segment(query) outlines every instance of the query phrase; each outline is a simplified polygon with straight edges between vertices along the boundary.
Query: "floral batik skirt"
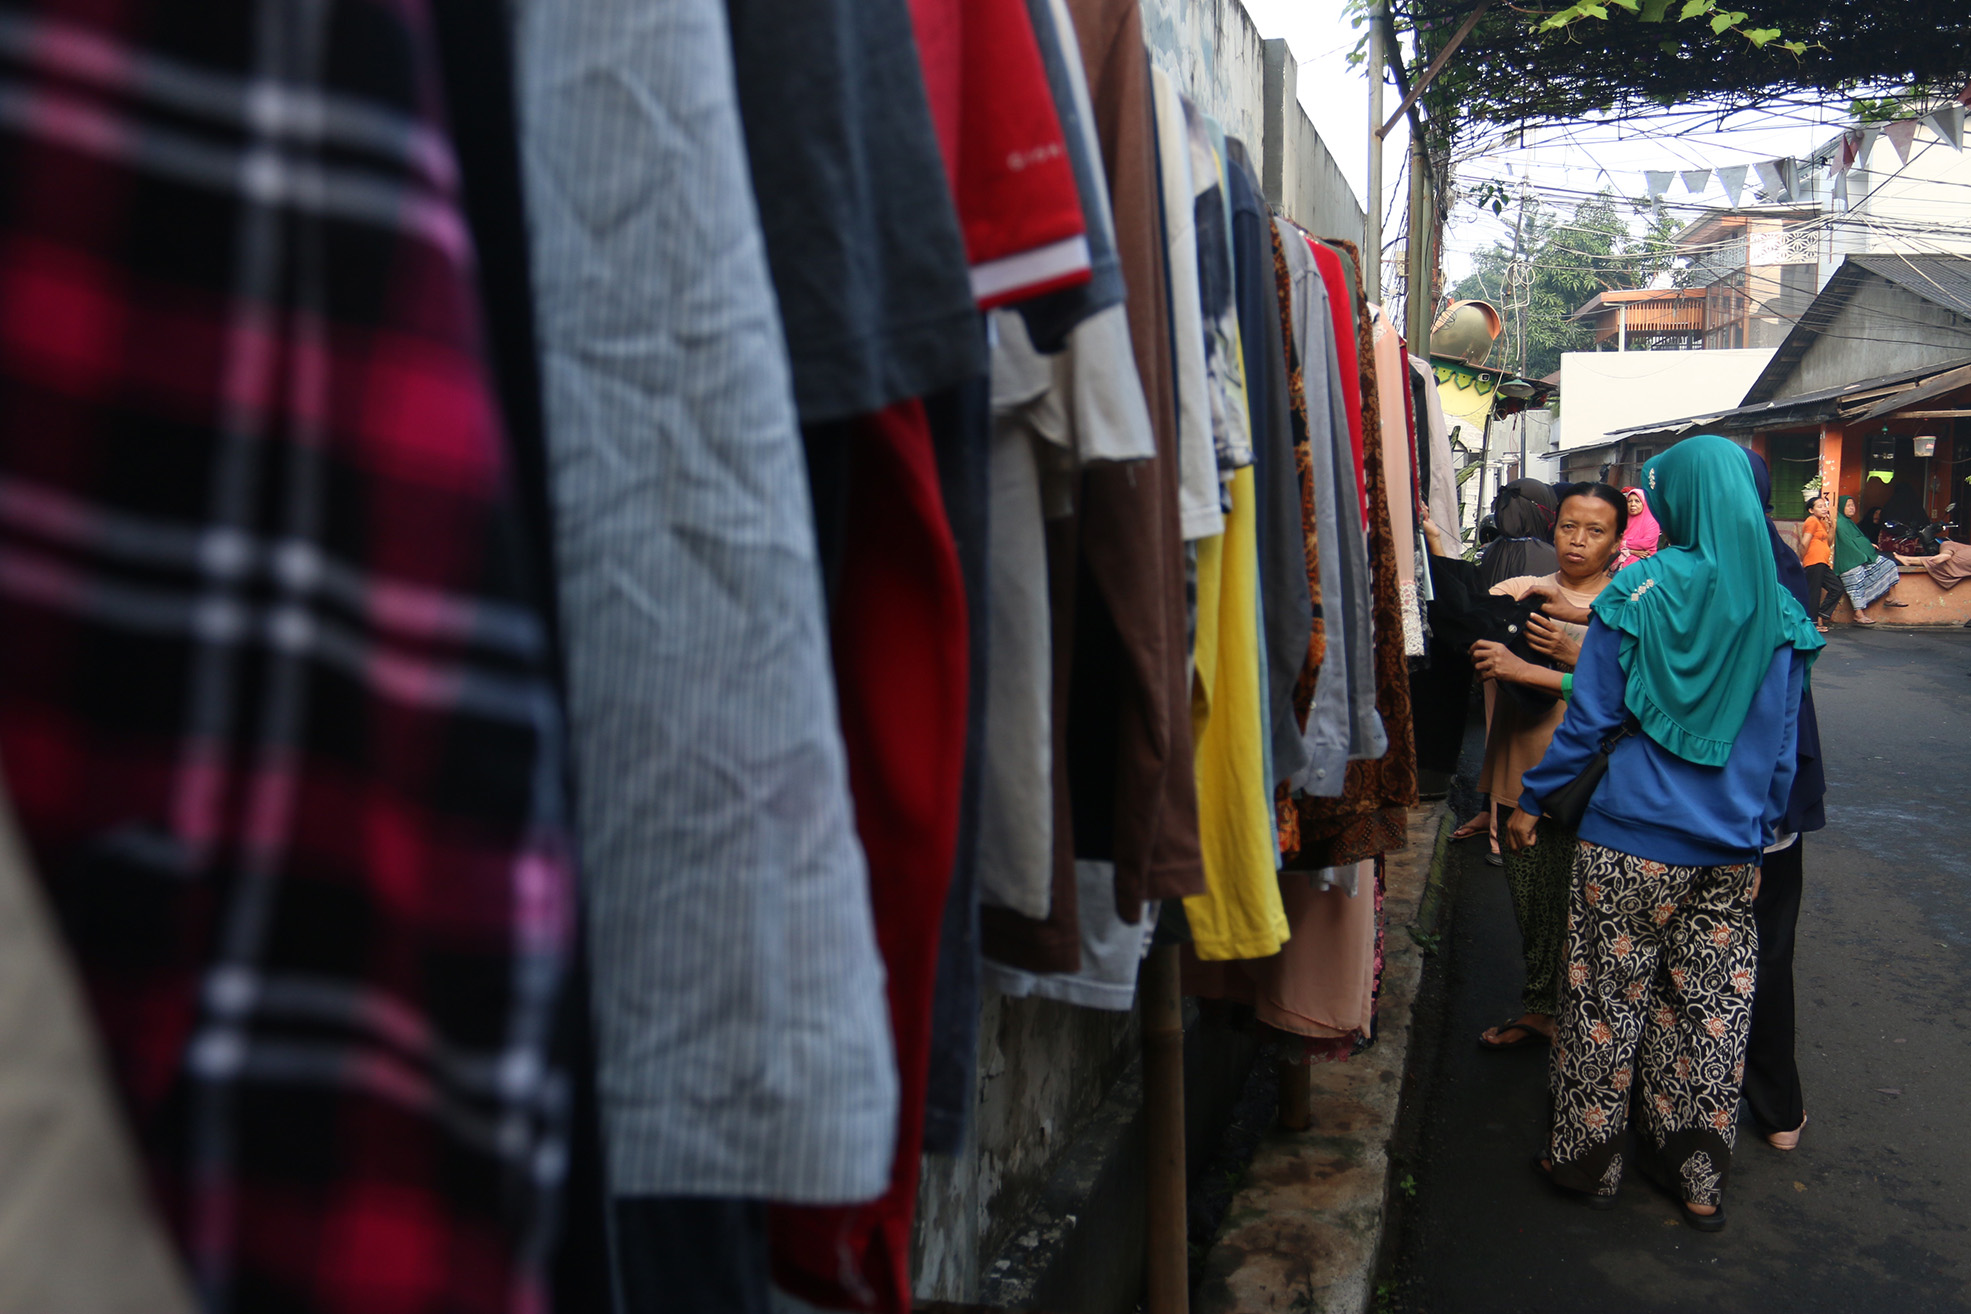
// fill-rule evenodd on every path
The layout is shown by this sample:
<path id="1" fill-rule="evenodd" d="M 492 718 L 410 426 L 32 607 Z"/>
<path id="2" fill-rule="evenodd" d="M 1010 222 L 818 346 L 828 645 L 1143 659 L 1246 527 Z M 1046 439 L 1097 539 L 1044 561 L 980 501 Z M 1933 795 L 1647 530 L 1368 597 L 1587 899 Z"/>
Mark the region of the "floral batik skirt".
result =
<path id="1" fill-rule="evenodd" d="M 1550 1146 L 1555 1181 L 1577 1190 L 1612 1196 L 1621 1180 L 1623 1133 L 1632 1101 L 1637 1111 L 1636 1153 L 1646 1174 L 1695 1204 L 1718 1205 L 1727 1181 L 1749 1026 L 1757 943 L 1752 914 L 1753 864 L 1703 867 L 1678 866 L 1647 860 L 1582 841 L 1575 860 L 1568 920 L 1568 950 L 1550 1078 L 1554 1110 Z"/>

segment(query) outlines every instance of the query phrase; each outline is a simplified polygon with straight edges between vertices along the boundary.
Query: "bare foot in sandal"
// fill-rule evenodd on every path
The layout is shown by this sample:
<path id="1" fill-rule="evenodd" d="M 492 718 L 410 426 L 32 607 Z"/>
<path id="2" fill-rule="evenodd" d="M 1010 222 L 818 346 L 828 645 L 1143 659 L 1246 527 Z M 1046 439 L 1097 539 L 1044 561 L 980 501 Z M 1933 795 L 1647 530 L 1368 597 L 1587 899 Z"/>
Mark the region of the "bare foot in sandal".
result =
<path id="1" fill-rule="evenodd" d="M 1516 1019 L 1487 1029 L 1479 1038 L 1480 1044 L 1488 1049 L 1507 1049 L 1540 1042 L 1552 1042 L 1555 1026 L 1552 1016 L 1529 1012 Z"/>
<path id="2" fill-rule="evenodd" d="M 1803 1130 L 1809 1119 L 1804 1113 L 1800 1125 L 1793 1130 L 1767 1134 L 1764 1139 L 1776 1150 L 1791 1151 L 1798 1148 Z"/>

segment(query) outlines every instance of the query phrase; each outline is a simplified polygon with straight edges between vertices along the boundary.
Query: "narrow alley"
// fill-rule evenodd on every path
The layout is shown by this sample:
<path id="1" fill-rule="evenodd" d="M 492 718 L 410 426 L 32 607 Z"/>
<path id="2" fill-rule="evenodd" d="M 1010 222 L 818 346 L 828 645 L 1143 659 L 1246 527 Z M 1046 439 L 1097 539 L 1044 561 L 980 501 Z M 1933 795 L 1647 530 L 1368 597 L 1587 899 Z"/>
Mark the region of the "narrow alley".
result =
<path id="1" fill-rule="evenodd" d="M 1418 1185 L 1396 1275 L 1382 1294 L 1385 1309 L 1451 1314 L 1578 1309 L 1630 1314 L 1685 1310 L 1928 1311 L 1971 1309 L 1971 1147 L 1960 1133 L 1971 1114 L 1971 888 L 1962 766 L 1971 743 L 1971 632 L 1838 630 L 1813 675 L 1829 784 L 1826 830 L 1809 836 L 1797 963 L 1799 1056 L 1810 1119 L 1799 1150 L 1781 1154 L 1742 1126 L 1732 1165 L 1731 1227 L 1708 1237 L 1679 1224 L 1675 1206 L 1643 1181 L 1630 1179 L 1613 1211 L 1594 1214 L 1553 1196 L 1528 1168 L 1546 1120 L 1547 1047 L 1488 1053 L 1475 1044 L 1479 1031 L 1511 1013 L 1519 985 L 1518 940 L 1502 875 L 1482 862 L 1482 841 L 1453 846 L 1456 909 L 1447 940 L 1447 999 L 1414 1174 Z"/>

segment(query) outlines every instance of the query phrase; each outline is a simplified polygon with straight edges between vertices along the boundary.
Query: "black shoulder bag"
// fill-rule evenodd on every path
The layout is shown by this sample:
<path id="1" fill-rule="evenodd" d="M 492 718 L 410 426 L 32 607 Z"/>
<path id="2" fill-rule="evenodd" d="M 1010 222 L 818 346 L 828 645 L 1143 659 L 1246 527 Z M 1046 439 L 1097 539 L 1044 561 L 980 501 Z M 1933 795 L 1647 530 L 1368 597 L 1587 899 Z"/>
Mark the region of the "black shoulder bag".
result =
<path id="1" fill-rule="evenodd" d="M 1601 741 L 1597 749 L 1574 780 L 1556 790 L 1541 800 L 1542 815 L 1560 829 L 1570 833 L 1577 831 L 1596 789 L 1606 773 L 1612 751 L 1623 738 L 1640 731 L 1639 721 L 1630 714 L 1619 728 Z"/>

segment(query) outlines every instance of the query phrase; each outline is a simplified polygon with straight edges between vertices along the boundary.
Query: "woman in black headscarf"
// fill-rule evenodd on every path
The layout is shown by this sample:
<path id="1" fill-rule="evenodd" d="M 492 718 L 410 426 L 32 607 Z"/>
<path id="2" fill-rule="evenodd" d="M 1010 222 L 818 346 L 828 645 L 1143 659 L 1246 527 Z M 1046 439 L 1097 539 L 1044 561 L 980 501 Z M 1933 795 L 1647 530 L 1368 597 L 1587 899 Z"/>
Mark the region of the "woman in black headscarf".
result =
<path id="1" fill-rule="evenodd" d="M 1503 581 L 1524 577 L 1551 576 L 1558 568 L 1558 557 L 1552 541 L 1559 502 L 1551 485 L 1526 477 L 1500 487 L 1492 504 L 1492 516 L 1500 535 L 1484 547 L 1477 564 L 1477 594 L 1484 594 Z M 1461 840 L 1487 834 L 1490 845 L 1486 861 L 1494 866 L 1504 863 L 1497 844 L 1496 812 L 1488 798 L 1486 809 L 1453 831 L 1452 839 Z M 1485 689 L 1488 740 L 1496 691 L 1489 682 Z"/>
<path id="2" fill-rule="evenodd" d="M 1767 851 L 1753 911 L 1758 934 L 1757 963 L 1743 1093 L 1760 1133 L 1776 1150 L 1796 1149 L 1807 1119 L 1795 1054 L 1795 1011 L 1793 961 L 1796 926 L 1802 896 L 1804 833 L 1823 828 L 1825 783 L 1811 688 L 1802 689 L 1797 738 L 1797 771 L 1774 846 Z M 1806 575 L 1797 555 L 1784 542 L 1771 521 L 1771 475 L 1765 459 L 1747 449 L 1759 497 L 1766 507 L 1771 544 L 1780 582 L 1813 614 Z"/>
<path id="3" fill-rule="evenodd" d="M 1553 488 L 1542 481 L 1525 477 L 1500 488 L 1491 507 L 1501 536 L 1486 547 L 1479 564 L 1480 588 L 1486 590 L 1505 580 L 1522 576 L 1541 576 L 1553 574 L 1559 565 L 1552 538 L 1559 503 Z"/>

